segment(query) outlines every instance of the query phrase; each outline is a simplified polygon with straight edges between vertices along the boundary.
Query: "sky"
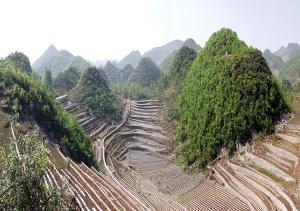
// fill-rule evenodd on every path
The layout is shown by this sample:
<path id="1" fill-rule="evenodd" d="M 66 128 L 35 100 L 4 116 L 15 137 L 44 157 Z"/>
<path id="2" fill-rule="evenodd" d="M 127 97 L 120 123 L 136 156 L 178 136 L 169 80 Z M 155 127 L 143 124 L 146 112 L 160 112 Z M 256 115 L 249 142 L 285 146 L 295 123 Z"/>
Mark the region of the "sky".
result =
<path id="1" fill-rule="evenodd" d="M 188 38 L 192 38 L 203 47 L 211 34 L 223 27 L 230 28 L 237 32 L 239 37 L 249 45 L 264 50 L 268 48 L 273 51 L 290 42 L 300 42 L 300 29 L 298 21 L 300 20 L 300 0 L 294 0 L 25 0 L 0 0 L 0 57 L 4 57 L 14 51 L 20 51 L 26 54 L 32 63 L 41 55 L 50 44 L 54 44 L 59 50 L 66 49 L 75 55 L 79 55 L 89 60 L 103 59 L 120 60 L 133 50 L 138 50 L 142 53 L 154 47 L 159 46 L 176 39 L 184 40 Z"/>

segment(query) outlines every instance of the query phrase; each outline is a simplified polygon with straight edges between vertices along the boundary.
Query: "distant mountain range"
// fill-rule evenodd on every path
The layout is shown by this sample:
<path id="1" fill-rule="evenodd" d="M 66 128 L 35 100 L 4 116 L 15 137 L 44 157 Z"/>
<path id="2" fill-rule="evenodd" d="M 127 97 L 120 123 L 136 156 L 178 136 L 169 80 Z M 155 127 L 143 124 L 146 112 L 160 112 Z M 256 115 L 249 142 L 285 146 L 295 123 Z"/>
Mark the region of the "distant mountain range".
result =
<path id="1" fill-rule="evenodd" d="M 297 82 L 300 78 L 300 45 L 296 43 L 289 43 L 286 47 L 282 47 L 278 50 L 273 53 L 269 50 L 268 49 L 264 51 L 263 55 L 267 62 L 272 72 L 276 75 L 278 75 L 279 80 L 287 80 L 293 83 Z"/>
<path id="2" fill-rule="evenodd" d="M 288 47 L 282 47 L 278 50 L 274 52 L 275 55 L 280 56 L 283 60 L 285 62 L 292 57 L 300 53 L 300 45 L 296 43 L 290 43 L 286 46 Z"/>
<path id="3" fill-rule="evenodd" d="M 147 57 L 151 58 L 153 62 L 154 62 L 158 65 L 164 69 L 170 65 L 172 59 L 177 51 L 178 50 L 183 46 L 187 46 L 197 51 L 201 50 L 201 46 L 196 43 L 193 39 L 190 38 L 185 41 L 177 40 L 170 42 L 166 43 L 166 44 L 159 47 L 155 47 L 141 55 L 139 51 L 133 51 L 128 55 L 123 58 L 118 64 L 119 67 L 122 68 L 126 65 L 129 64 L 133 66 L 134 67 L 136 67 L 138 63 L 142 58 Z"/>
<path id="4" fill-rule="evenodd" d="M 81 71 L 92 65 L 97 67 L 101 66 L 105 69 L 112 69 L 110 64 L 105 68 L 105 66 L 108 62 L 108 60 L 98 60 L 89 62 L 79 56 L 75 56 L 67 50 L 62 50 L 58 51 L 54 45 L 50 45 L 46 50 L 32 65 L 33 69 L 43 77 L 46 69 L 50 69 L 54 78 L 59 73 L 72 66 L 76 68 Z M 112 62 L 114 66 L 118 67 L 119 69 L 123 69 L 126 65 L 130 64 L 135 69 L 142 58 L 148 57 L 159 66 L 164 68 L 170 66 L 172 59 L 177 51 L 179 49 L 183 46 L 187 46 L 192 48 L 198 52 L 201 48 L 194 40 L 190 38 L 185 41 L 177 40 L 172 41 L 165 44 L 159 47 L 153 48 L 142 55 L 139 51 L 132 51 L 119 62 Z"/>
<path id="5" fill-rule="evenodd" d="M 46 68 L 47 69 L 51 70 L 53 77 L 56 77 L 58 73 L 62 72 L 72 66 L 76 68 L 80 71 L 82 71 L 90 66 L 90 63 L 86 61 L 86 60 L 79 56 L 75 56 L 71 53 L 69 51 L 65 50 L 58 51 L 56 47 L 54 45 L 50 45 L 42 55 L 34 62 L 32 66 L 35 71 L 43 77 L 45 73 Z"/>

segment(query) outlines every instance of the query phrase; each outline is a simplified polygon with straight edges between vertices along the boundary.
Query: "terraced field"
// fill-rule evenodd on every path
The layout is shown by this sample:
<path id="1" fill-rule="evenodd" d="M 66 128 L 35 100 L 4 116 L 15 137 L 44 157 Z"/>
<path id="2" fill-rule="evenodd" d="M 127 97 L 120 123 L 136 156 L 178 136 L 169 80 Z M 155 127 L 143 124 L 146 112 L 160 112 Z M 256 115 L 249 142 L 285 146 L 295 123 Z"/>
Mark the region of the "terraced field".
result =
<path id="1" fill-rule="evenodd" d="M 243 198 L 253 210 L 299 210 L 299 173 L 300 139 L 295 132 L 299 131 L 299 126 L 295 125 L 285 124 L 281 130 L 277 132 L 275 137 L 270 137 L 263 143 L 258 143 L 251 146 L 240 152 L 237 156 L 230 160 L 223 160 L 219 162 L 214 166 L 212 168 L 217 179 L 229 189 L 230 189 Z"/>
<path id="2" fill-rule="evenodd" d="M 172 149 L 174 149 L 174 141 L 168 138 L 165 130 L 160 123 L 160 118 L 163 105 L 159 102 L 154 100 L 134 101 L 124 100 L 124 114 L 121 122 L 111 125 L 101 121 L 89 113 L 84 105 L 74 105 L 68 101 L 62 100 L 67 110 L 75 115 L 84 129 L 94 140 L 93 145 L 101 171 L 90 169 L 83 164 L 76 164 L 69 160 L 66 167 L 49 173 L 46 179 L 47 183 L 54 186 L 60 183 L 63 177 L 69 184 L 83 210 L 87 209 L 116 210 L 298 210 L 297 197 L 299 193 L 297 170 L 300 150 L 299 126 L 286 124 L 284 128 L 272 139 L 261 144 L 252 145 L 231 160 L 221 160 L 214 165 L 210 167 L 216 180 L 211 180 L 200 173 L 196 174 L 188 174 L 182 171 L 173 161 Z"/>

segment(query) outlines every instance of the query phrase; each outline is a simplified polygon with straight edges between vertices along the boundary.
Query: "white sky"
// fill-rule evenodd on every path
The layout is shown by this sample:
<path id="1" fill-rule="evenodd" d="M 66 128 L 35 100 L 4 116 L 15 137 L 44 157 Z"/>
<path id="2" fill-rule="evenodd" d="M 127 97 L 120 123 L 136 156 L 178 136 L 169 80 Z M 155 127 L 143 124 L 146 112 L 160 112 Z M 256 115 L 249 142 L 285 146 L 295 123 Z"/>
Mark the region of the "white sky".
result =
<path id="1" fill-rule="evenodd" d="M 0 0 L 0 57 L 4 57 L 16 50 L 24 52 L 32 62 L 52 43 L 59 49 L 66 49 L 76 55 L 80 55 L 87 59 L 93 60 L 100 59 L 120 59 L 133 50 L 138 50 L 142 53 L 152 48 L 176 39 L 184 40 L 191 37 L 203 46 L 211 34 L 222 27 L 229 27 L 236 31 L 240 37 L 248 43 L 263 50 L 267 48 L 274 50 L 290 42 L 300 42 L 299 18 L 300 14 L 300 1 L 295 0 L 162 0 Z"/>

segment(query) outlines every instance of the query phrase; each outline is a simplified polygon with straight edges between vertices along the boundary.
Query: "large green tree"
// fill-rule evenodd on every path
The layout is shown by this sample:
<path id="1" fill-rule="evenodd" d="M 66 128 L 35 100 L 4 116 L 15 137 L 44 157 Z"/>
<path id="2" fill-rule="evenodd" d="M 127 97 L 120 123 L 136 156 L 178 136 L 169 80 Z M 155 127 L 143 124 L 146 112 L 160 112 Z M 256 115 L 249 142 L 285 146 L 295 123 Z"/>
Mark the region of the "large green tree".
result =
<path id="1" fill-rule="evenodd" d="M 91 67 L 84 71 L 79 81 L 77 86 L 72 90 L 70 95 L 73 100 L 81 102 L 87 105 L 93 112 L 96 116 L 104 120 L 115 120 L 121 118 L 121 107 L 119 102 L 109 86 L 109 83 L 105 74 L 102 69 L 98 69 L 94 67 Z"/>
<path id="2" fill-rule="evenodd" d="M 54 88 L 60 92 L 60 93 L 69 91 L 70 90 L 75 87 L 80 78 L 80 73 L 77 68 L 73 67 L 70 67 L 63 72 L 58 74 L 54 81 Z"/>
<path id="3" fill-rule="evenodd" d="M 31 67 L 30 62 L 27 56 L 21 52 L 16 52 L 12 53 L 6 58 L 12 61 L 17 67 L 28 73 L 30 73 L 32 72 L 32 68 Z"/>
<path id="4" fill-rule="evenodd" d="M 44 83 L 46 86 L 47 87 L 52 90 L 53 86 L 53 81 L 52 74 L 51 70 L 47 69 L 46 68 L 45 73 Z"/>
<path id="5" fill-rule="evenodd" d="M 146 58 L 141 59 L 136 69 L 131 75 L 129 79 L 130 84 L 131 83 L 135 83 L 139 85 L 145 86 L 149 86 L 152 83 L 160 78 L 161 72 L 159 68 L 149 57 L 144 57 Z"/>
<path id="6" fill-rule="evenodd" d="M 243 143 L 251 138 L 252 134 L 260 132 L 267 133 L 272 131 L 274 121 L 280 117 L 280 115 L 287 111 L 288 107 L 283 98 L 276 81 L 260 51 L 248 47 L 243 41 L 239 40 L 236 33 L 229 29 L 223 28 L 211 36 L 204 48 L 198 55 L 191 68 L 186 79 L 181 95 L 180 106 L 180 119 L 178 136 L 180 141 L 184 142 L 184 146 L 182 150 L 182 157 L 185 165 L 189 165 L 193 163 L 203 166 L 208 162 L 216 158 L 222 147 L 227 148 L 229 152 L 234 152 L 237 143 Z"/>

